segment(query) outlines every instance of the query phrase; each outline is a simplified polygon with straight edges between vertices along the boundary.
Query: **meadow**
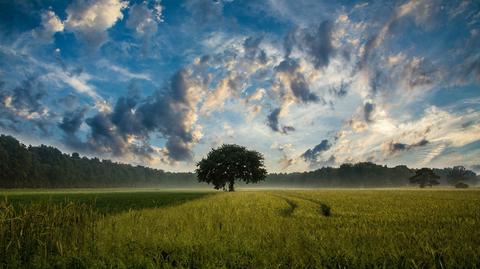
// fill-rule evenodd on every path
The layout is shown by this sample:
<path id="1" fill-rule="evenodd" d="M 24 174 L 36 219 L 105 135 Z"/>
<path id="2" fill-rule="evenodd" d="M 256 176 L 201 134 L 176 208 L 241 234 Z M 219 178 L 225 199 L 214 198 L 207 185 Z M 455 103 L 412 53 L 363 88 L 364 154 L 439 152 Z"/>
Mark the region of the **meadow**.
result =
<path id="1" fill-rule="evenodd" d="M 310 190 L 242 190 L 235 192 L 135 190 L 121 190 L 37 191 L 0 191 L 0 197 L 5 197 L 0 204 L 0 268 L 238 268 L 480 268 L 480 190 L 426 189 L 332 189 Z"/>

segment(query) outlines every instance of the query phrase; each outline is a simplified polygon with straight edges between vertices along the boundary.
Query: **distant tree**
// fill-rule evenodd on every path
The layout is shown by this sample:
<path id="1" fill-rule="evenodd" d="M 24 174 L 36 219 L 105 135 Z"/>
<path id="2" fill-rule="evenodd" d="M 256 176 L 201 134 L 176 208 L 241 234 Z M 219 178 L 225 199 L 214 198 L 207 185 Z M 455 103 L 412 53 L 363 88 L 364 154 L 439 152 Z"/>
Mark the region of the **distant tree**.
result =
<path id="1" fill-rule="evenodd" d="M 477 176 L 476 175 L 473 171 L 468 170 L 463 166 L 456 166 L 448 169 L 447 174 L 447 180 L 449 184 L 454 185 L 473 179 Z"/>
<path id="2" fill-rule="evenodd" d="M 470 186 L 467 184 L 462 182 L 458 182 L 460 183 L 455 184 L 455 188 L 467 188 Z"/>
<path id="3" fill-rule="evenodd" d="M 434 173 L 432 169 L 428 168 L 422 168 L 416 171 L 415 170 L 415 175 L 409 178 L 410 182 L 411 183 L 415 184 L 419 184 L 420 187 L 423 188 L 426 186 L 430 186 L 437 185 L 439 184 L 438 180 L 440 177 Z"/>
<path id="4" fill-rule="evenodd" d="M 226 144 L 216 149 L 212 149 L 207 156 L 197 163 L 196 173 L 199 181 L 213 184 L 215 189 L 226 189 L 228 184 L 228 191 L 234 191 L 234 187 L 235 181 L 243 181 L 247 183 L 255 183 L 265 179 L 267 172 L 264 166 L 264 158 L 260 152 L 248 150 L 244 147 L 237 145 L 232 145 Z"/>

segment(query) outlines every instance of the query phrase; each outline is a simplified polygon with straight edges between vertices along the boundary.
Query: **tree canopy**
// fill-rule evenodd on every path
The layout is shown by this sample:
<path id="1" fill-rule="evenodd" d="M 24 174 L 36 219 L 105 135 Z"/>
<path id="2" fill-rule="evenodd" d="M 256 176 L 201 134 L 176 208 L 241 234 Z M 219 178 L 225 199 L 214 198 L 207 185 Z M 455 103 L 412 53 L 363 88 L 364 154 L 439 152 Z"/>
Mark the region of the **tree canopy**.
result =
<path id="1" fill-rule="evenodd" d="M 428 168 L 422 168 L 416 171 L 414 176 L 410 177 L 410 183 L 417 184 L 422 188 L 426 186 L 430 186 L 437 185 L 439 184 L 438 179 L 440 179 L 440 176 L 436 175 L 432 169 Z"/>
<path id="2" fill-rule="evenodd" d="M 267 172 L 264 166 L 264 159 L 261 153 L 252 150 L 248 150 L 244 147 L 233 144 L 226 144 L 216 149 L 212 149 L 207 156 L 197 163 L 196 173 L 199 181 L 213 184 L 215 189 L 222 189 L 226 190 L 227 186 L 229 191 L 234 191 L 234 187 L 235 181 L 242 181 L 246 183 L 253 183 L 266 179 Z"/>

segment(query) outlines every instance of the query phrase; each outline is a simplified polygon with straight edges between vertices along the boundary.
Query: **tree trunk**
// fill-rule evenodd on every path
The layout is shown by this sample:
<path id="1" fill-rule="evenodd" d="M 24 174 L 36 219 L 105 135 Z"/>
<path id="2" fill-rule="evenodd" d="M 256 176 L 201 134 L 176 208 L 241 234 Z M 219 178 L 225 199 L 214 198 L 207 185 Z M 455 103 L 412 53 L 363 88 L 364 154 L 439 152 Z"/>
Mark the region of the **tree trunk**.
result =
<path id="1" fill-rule="evenodd" d="M 229 183 L 228 188 L 229 186 L 229 192 L 234 192 L 234 180 L 231 180 Z"/>

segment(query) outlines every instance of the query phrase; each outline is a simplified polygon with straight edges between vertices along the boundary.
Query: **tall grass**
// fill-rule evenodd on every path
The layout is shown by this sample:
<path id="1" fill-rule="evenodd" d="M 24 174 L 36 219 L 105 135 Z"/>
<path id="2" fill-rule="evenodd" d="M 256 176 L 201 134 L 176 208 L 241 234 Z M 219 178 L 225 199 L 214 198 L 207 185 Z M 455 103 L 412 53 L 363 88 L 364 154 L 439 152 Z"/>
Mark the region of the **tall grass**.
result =
<path id="1" fill-rule="evenodd" d="M 95 226 L 98 215 L 91 205 L 68 202 L 58 204 L 46 202 L 28 205 L 21 205 L 16 207 L 4 201 L 0 203 L 0 261 L 3 267 L 13 268 L 20 267 L 34 267 L 43 268 L 53 266 L 57 264 L 72 265 L 78 262 L 74 257 L 80 257 L 95 250 Z"/>
<path id="2" fill-rule="evenodd" d="M 148 208 L 110 214 L 99 214 L 93 206 L 80 203 L 47 203 L 33 204 L 18 208 L 3 202 L 0 218 L 1 267 L 43 268 L 47 267 L 72 268 L 243 268 L 467 268 L 480 268 L 480 192 L 476 190 L 467 191 L 329 190 L 319 191 L 258 191 L 230 193 L 222 193 L 160 208 Z"/>

